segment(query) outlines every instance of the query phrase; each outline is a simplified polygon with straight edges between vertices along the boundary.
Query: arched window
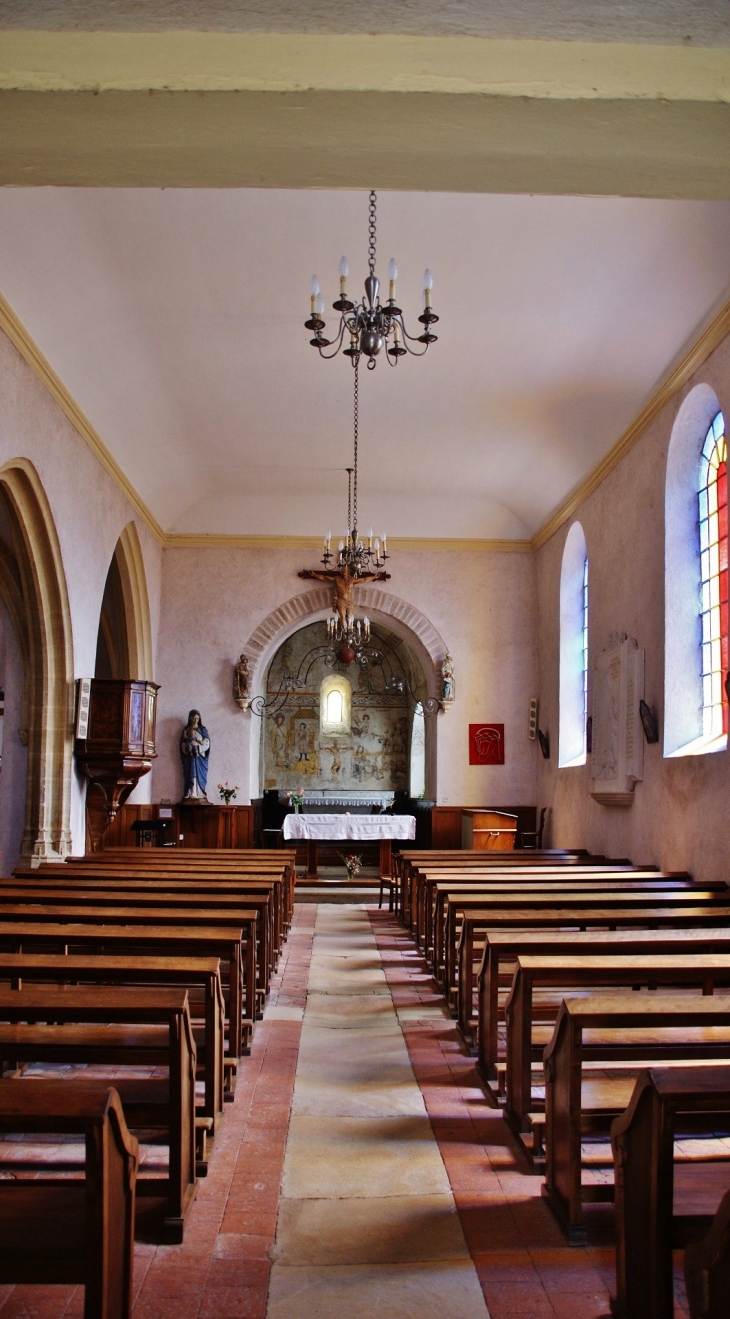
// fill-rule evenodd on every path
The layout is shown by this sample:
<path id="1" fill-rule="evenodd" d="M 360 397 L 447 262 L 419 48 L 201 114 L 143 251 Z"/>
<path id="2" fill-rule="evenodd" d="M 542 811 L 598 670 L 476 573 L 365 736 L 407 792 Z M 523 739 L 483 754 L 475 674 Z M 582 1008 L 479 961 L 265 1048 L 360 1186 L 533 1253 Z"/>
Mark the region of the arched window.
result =
<path id="1" fill-rule="evenodd" d="M 336 689 L 332 689 L 327 696 L 325 706 L 325 719 L 328 724 L 333 724 L 338 725 L 343 723 L 343 708 L 344 704 L 342 692 Z"/>
<path id="2" fill-rule="evenodd" d="M 327 736 L 349 736 L 351 729 L 351 715 L 352 689 L 348 679 L 341 675 L 329 675 L 320 684 L 320 725 L 321 733 Z"/>
<path id="3" fill-rule="evenodd" d="M 410 798 L 418 798 L 424 796 L 425 790 L 425 721 L 422 703 L 418 702 L 413 715 L 411 734 L 410 769 Z"/>
<path id="4" fill-rule="evenodd" d="M 724 421 L 718 400 L 712 389 L 705 383 L 695 386 L 684 401 L 676 417 L 668 450 L 665 495 L 665 658 L 664 755 L 668 757 L 711 753 L 726 749 L 728 730 L 727 700 L 724 685 L 728 670 L 728 604 L 726 440 Z"/>
<path id="5" fill-rule="evenodd" d="M 588 709 L 588 563 L 585 538 L 581 524 L 576 522 L 570 528 L 564 547 L 560 584 L 560 637 L 559 768 L 586 764 L 586 725 Z"/>
<path id="6" fill-rule="evenodd" d="M 725 685 L 728 673 L 728 520 L 726 442 L 723 414 L 718 412 L 708 430 L 702 452 L 699 479 L 699 538 L 701 593 L 702 661 L 702 734 L 708 741 L 728 734 L 728 701 Z"/>

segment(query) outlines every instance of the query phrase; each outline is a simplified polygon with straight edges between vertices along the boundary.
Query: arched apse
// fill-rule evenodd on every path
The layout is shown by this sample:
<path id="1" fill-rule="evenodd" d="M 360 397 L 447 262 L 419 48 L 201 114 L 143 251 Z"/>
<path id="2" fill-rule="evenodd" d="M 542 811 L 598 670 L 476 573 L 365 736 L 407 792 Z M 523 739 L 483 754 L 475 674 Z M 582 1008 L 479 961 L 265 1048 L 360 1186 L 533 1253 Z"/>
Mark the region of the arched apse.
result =
<path id="1" fill-rule="evenodd" d="M 421 665 L 407 642 L 384 625 L 371 620 L 370 662 L 363 665 L 338 663 L 328 646 L 325 626 L 320 622 L 309 622 L 281 642 L 268 667 L 265 690 L 272 709 L 262 728 L 262 779 L 264 788 L 286 791 L 377 793 L 407 792 L 414 705 L 425 698 L 425 681 Z M 286 701 L 277 706 L 277 699 L 284 692 Z M 403 693 L 394 685 L 403 682 Z"/>
<path id="2" fill-rule="evenodd" d="M 355 587 L 354 603 L 375 622 L 380 622 L 406 641 L 423 671 L 426 697 L 438 697 L 440 665 L 449 651 L 446 643 L 429 619 L 414 606 L 393 594 L 370 587 Z M 272 657 L 286 639 L 306 623 L 326 620 L 331 615 L 331 592 L 325 585 L 291 598 L 265 617 L 249 637 L 243 649 L 250 661 L 252 696 L 263 695 L 266 672 Z M 437 788 L 437 750 L 438 718 L 428 718 L 426 722 L 425 789 L 426 797 L 435 797 Z M 252 798 L 261 794 L 260 727 L 261 719 L 251 716 L 250 757 L 250 791 Z"/>
<path id="3" fill-rule="evenodd" d="M 0 467 L 0 593 L 15 650 L 22 689 L 18 702 L 17 738 L 25 750 L 25 806 L 20 855 L 58 861 L 71 850 L 70 811 L 73 740 L 73 671 L 71 619 L 60 547 L 50 507 L 35 469 L 26 459 L 16 459 Z M 0 845 L 3 851 L 3 867 L 8 872 L 15 863 L 18 823 L 0 808 Z M 0 794 L 8 784 L 0 782 Z"/>
<path id="4" fill-rule="evenodd" d="M 559 675 L 559 768 L 586 764 L 586 692 L 587 658 L 585 630 L 585 603 L 587 552 L 584 532 L 580 522 L 571 524 L 564 546 L 560 580 L 560 652 Z"/>
<path id="5" fill-rule="evenodd" d="M 677 756 L 702 752 L 702 713 L 700 583 L 700 559 L 698 533 L 698 483 L 702 450 L 709 427 L 722 406 L 710 385 L 702 383 L 693 388 L 684 400 L 676 416 L 668 448 L 665 483 L 665 680 L 664 703 L 664 756 Z"/>
<path id="6" fill-rule="evenodd" d="M 105 678 L 153 680 L 152 641 L 149 602 L 143 558 L 136 526 L 131 521 L 125 528 L 117 543 L 107 576 L 100 614 L 97 648 L 95 676 Z"/>

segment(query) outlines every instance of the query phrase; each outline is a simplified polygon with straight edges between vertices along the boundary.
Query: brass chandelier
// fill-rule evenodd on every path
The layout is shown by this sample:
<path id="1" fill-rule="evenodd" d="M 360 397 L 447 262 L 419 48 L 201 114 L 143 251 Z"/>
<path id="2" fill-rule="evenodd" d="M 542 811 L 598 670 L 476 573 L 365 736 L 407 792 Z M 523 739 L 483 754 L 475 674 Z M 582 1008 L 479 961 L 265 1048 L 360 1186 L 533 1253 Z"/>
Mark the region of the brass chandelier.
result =
<path id="1" fill-rule="evenodd" d="M 430 330 L 439 318 L 432 309 L 432 292 L 433 282 L 430 270 L 426 270 L 424 276 L 424 308 L 418 319 L 423 328 L 421 335 L 411 336 L 406 329 L 403 313 L 396 300 L 396 283 L 399 270 L 393 258 L 388 266 L 389 298 L 382 304 L 379 296 L 380 282 L 375 273 L 377 206 L 376 192 L 372 190 L 369 197 L 369 233 L 368 256 L 369 273 L 364 282 L 365 295 L 360 303 L 353 302 L 347 293 L 348 261 L 343 256 L 339 267 L 340 296 L 332 305 L 341 318 L 335 338 L 325 339 L 324 303 L 318 277 L 313 275 L 310 285 L 311 310 L 304 326 L 314 334 L 309 343 L 328 361 L 342 351 L 356 367 L 362 355 L 367 359 L 367 368 L 373 370 L 383 349 L 389 365 L 395 367 L 406 353 L 421 357 L 438 338 Z M 410 346 L 417 343 L 423 346 L 419 349 Z M 332 353 L 323 351 L 332 347 Z M 348 346 L 342 347 L 347 338 Z"/>

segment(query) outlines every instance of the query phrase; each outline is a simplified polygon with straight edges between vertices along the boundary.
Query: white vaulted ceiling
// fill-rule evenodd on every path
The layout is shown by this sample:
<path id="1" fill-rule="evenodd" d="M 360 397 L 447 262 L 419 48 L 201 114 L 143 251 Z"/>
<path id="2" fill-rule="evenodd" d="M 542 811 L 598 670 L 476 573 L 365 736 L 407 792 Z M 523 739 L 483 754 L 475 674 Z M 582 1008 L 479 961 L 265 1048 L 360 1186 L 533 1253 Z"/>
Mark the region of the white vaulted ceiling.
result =
<path id="1" fill-rule="evenodd" d="M 304 331 L 310 274 L 318 272 L 328 305 L 336 295 L 336 266 L 344 251 L 351 262 L 350 290 L 359 289 L 366 272 L 366 193 L 256 190 L 38 189 L 0 191 L 0 290 L 166 532 L 305 535 L 342 530 L 351 439 L 351 368 L 346 358 L 322 363 Z M 363 373 L 361 393 L 361 526 L 371 522 L 395 536 L 521 538 L 533 534 L 616 441 L 730 286 L 730 203 L 384 192 L 379 199 L 379 274 L 394 254 L 400 266 L 399 301 L 415 326 L 425 265 L 433 269 L 439 340 L 426 357 Z"/>

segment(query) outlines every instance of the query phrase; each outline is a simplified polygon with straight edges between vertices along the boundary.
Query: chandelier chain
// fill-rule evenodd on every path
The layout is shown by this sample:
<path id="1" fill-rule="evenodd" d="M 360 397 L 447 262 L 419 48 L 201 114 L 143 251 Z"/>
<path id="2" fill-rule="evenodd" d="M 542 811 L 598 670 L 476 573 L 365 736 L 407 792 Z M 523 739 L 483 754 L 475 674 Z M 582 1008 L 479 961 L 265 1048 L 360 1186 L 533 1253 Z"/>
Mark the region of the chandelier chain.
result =
<path id="1" fill-rule="evenodd" d="M 354 444 L 354 470 L 353 493 L 353 532 L 357 527 L 357 520 L 358 516 L 357 505 L 358 455 L 359 425 L 359 361 L 355 358 L 354 367 L 354 417 L 353 422 Z"/>
<path id="2" fill-rule="evenodd" d="M 375 274 L 376 254 L 376 206 L 377 202 L 375 190 L 371 190 L 369 197 L 369 233 L 368 256 L 369 267 L 371 276 Z"/>

